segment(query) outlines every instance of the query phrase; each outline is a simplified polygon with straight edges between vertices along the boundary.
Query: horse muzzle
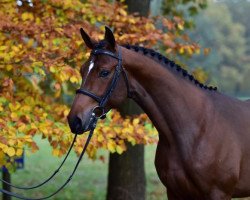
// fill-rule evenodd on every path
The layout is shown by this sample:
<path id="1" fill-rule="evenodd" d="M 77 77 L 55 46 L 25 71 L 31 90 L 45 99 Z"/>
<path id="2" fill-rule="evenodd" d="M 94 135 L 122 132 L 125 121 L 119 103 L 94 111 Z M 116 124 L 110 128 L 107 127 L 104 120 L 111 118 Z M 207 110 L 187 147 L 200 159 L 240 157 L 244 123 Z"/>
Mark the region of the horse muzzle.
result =
<path id="1" fill-rule="evenodd" d="M 86 115 L 82 117 L 79 115 L 78 117 L 78 115 L 72 118 L 73 117 L 68 116 L 68 122 L 72 133 L 77 134 L 83 134 L 83 133 L 95 128 L 97 120 L 100 119 L 105 119 L 106 117 L 106 113 L 105 108 L 98 106 L 97 106 L 93 108 L 91 112 L 90 112 Z"/>
<path id="2" fill-rule="evenodd" d="M 84 117 L 84 120 L 83 117 L 77 116 L 72 117 L 68 116 L 68 123 L 72 133 L 77 134 L 83 134 L 85 132 L 89 131 L 93 125 L 93 118 L 91 114 L 93 113 L 91 112 L 87 114 L 88 115 Z"/>

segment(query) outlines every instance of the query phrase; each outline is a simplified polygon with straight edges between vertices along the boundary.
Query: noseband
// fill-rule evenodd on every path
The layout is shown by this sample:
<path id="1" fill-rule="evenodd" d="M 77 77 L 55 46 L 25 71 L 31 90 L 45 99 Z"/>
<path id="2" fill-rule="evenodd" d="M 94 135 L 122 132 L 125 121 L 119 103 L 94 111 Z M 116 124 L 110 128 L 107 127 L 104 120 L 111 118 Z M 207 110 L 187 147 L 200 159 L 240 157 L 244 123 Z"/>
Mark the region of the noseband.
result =
<path id="1" fill-rule="evenodd" d="M 118 63 L 115 69 L 115 70 L 112 81 L 111 82 L 108 88 L 104 94 L 103 96 L 98 96 L 95 94 L 87 90 L 81 88 L 76 90 L 76 94 L 81 94 L 86 95 L 90 97 L 99 103 L 97 107 L 95 107 L 92 111 L 92 115 L 99 118 L 103 119 L 106 117 L 105 106 L 110 98 L 117 84 L 121 73 L 122 73 L 126 84 L 127 90 L 127 94 L 128 98 L 131 98 L 131 96 L 129 88 L 128 78 L 127 74 L 125 70 L 122 66 L 122 57 L 120 47 L 118 50 L 118 56 L 112 52 L 107 50 L 99 49 L 95 49 L 90 53 L 93 55 L 105 55 L 109 56 L 118 60 Z M 97 110 L 101 110 L 102 112 L 98 117 L 96 113 L 94 112 Z"/>

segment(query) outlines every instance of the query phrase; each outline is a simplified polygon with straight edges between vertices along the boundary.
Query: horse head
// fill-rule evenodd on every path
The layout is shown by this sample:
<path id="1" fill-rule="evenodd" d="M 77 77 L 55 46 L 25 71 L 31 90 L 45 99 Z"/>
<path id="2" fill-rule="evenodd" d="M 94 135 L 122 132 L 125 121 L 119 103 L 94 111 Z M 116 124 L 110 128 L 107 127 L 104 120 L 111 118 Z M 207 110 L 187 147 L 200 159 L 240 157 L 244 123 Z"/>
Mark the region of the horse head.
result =
<path id="1" fill-rule="evenodd" d="M 82 83 L 80 87 L 77 91 L 68 117 L 68 122 L 72 132 L 76 134 L 81 134 L 91 129 L 93 117 L 98 118 L 104 118 L 106 114 L 110 109 L 118 106 L 127 98 L 128 84 L 127 74 L 122 66 L 122 59 L 120 47 L 116 43 L 113 33 L 108 27 L 105 27 L 105 34 L 104 39 L 98 42 L 90 38 L 90 37 L 82 28 L 80 29 L 81 35 L 87 47 L 91 49 L 91 53 L 89 58 L 83 65 L 80 70 L 82 78 Z"/>

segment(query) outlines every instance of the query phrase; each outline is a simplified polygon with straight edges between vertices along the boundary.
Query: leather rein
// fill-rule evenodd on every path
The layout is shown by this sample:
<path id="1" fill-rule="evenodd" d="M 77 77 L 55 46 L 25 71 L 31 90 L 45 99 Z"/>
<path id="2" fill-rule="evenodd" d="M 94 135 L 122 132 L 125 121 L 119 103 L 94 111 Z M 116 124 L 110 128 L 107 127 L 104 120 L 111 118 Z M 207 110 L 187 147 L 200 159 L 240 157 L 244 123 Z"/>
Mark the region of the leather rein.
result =
<path id="1" fill-rule="evenodd" d="M 70 182 L 74 175 L 87 148 L 96 127 L 96 122 L 97 124 L 98 119 L 104 119 L 106 116 L 105 107 L 113 92 L 118 82 L 121 73 L 122 73 L 126 84 L 127 90 L 127 95 L 130 99 L 132 94 L 130 94 L 128 78 L 127 74 L 125 70 L 122 66 L 122 60 L 121 51 L 119 47 L 118 51 L 118 55 L 114 54 L 113 52 L 101 49 L 95 49 L 90 53 L 93 55 L 99 55 L 101 54 L 109 56 L 118 60 L 118 63 L 115 69 L 114 73 L 113 78 L 104 95 L 102 96 L 98 96 L 91 92 L 81 88 L 76 90 L 76 94 L 81 94 L 86 95 L 90 97 L 99 103 L 98 106 L 94 107 L 92 111 L 92 115 L 90 121 L 90 132 L 77 162 L 72 172 L 66 181 L 53 193 L 47 196 L 39 198 L 30 198 L 22 196 L 16 193 L 11 192 L 0 188 L 0 192 L 7 194 L 7 195 L 15 197 L 19 199 L 28 200 L 42 200 L 50 198 L 58 193 Z M 14 188 L 22 190 L 29 190 L 41 187 L 47 183 L 59 172 L 61 168 L 64 164 L 68 157 L 73 147 L 77 137 L 77 134 L 75 134 L 74 138 L 68 151 L 68 152 L 62 162 L 52 175 L 41 183 L 33 186 L 26 187 L 16 186 L 4 180 L 0 179 L 4 183 Z M 97 115 L 96 111 L 101 110 L 101 114 Z"/>

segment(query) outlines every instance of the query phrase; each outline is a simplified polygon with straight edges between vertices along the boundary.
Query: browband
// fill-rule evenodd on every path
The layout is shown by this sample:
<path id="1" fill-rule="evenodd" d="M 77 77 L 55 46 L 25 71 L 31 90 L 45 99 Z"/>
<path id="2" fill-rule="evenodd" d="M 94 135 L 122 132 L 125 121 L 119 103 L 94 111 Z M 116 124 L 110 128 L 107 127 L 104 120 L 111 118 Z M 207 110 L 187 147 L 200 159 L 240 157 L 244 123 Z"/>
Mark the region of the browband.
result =
<path id="1" fill-rule="evenodd" d="M 94 55 L 103 54 L 107 55 L 116 59 L 119 61 L 120 60 L 121 60 L 123 59 L 119 56 L 120 52 L 119 52 L 118 56 L 115 54 L 113 52 L 101 49 L 95 49 L 90 53 Z"/>

